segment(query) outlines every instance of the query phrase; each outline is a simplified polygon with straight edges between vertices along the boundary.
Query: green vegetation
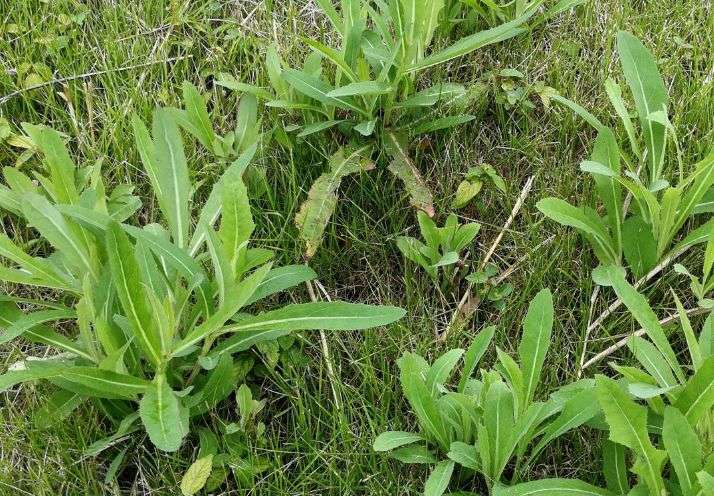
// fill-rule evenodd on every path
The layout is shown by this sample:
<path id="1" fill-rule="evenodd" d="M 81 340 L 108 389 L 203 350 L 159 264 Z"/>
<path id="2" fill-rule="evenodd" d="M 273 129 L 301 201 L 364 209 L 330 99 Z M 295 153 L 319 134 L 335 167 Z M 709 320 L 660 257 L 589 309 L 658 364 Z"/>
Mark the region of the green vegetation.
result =
<path id="1" fill-rule="evenodd" d="M 711 298 L 714 239 L 712 235 L 712 10 L 708 2 L 640 2 L 428 0 L 80 2 L 73 0 L 0 1 L 2 66 L 0 87 L 0 495 L 171 494 L 480 495 L 706 495 L 712 492 Z"/>

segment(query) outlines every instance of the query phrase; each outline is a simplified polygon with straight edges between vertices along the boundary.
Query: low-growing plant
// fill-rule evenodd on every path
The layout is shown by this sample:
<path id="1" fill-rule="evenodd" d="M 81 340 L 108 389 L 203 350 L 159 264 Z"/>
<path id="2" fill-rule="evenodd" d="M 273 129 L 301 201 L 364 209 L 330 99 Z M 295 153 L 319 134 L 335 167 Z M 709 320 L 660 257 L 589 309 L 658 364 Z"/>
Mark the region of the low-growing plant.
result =
<path id="1" fill-rule="evenodd" d="M 600 489 L 581 482 L 558 479 L 528 482 L 498 494 L 511 496 L 533 494 L 538 491 L 544 494 L 571 494 L 598 495 L 638 496 L 675 494 L 685 496 L 706 496 L 714 492 L 714 396 L 711 391 L 714 380 L 714 316 L 710 313 L 697 337 L 686 311 L 675 295 L 680 322 L 689 359 L 687 364 L 681 361 L 644 296 L 628 283 L 621 267 L 607 266 L 596 270 L 595 276 L 600 284 L 612 286 L 645 332 L 630 336 L 627 345 L 640 366 L 611 365 L 623 376 L 619 381 L 601 375 L 596 378 L 597 397 L 603 411 L 609 438 L 603 446 L 603 466 L 607 489 Z M 637 479 L 632 488 L 627 463 Z"/>
<path id="2" fill-rule="evenodd" d="M 494 168 L 489 164 L 482 164 L 474 167 L 470 167 L 465 175 L 464 179 L 457 188 L 453 202 L 453 208 L 458 209 L 462 208 L 469 204 L 481 191 L 485 183 L 493 184 L 501 193 L 507 193 L 506 183 Z"/>
<path id="3" fill-rule="evenodd" d="M 557 222 L 577 229 L 589 243 L 600 263 L 604 265 L 626 265 L 636 278 L 641 278 L 663 261 L 675 257 L 693 244 L 707 240 L 708 228 L 691 233 L 678 243 L 673 242 L 685 231 L 685 227 L 714 183 L 714 152 L 710 154 L 690 170 L 683 163 L 676 132 L 667 115 L 668 93 L 653 56 L 639 40 L 629 33 L 620 32 L 617 37 L 617 47 L 623 72 L 633 97 L 640 126 L 639 137 L 623 97 L 621 87 L 613 80 L 608 80 L 605 87 L 609 98 L 626 131 L 630 147 L 629 154 L 617 141 L 615 130 L 602 124 L 596 117 L 572 101 L 556 95 L 550 99 L 569 107 L 594 127 L 598 132 L 590 158 L 579 167 L 593 177 L 597 193 L 605 212 L 605 218 L 590 206 L 576 207 L 559 198 L 545 198 L 538 203 L 539 210 Z M 670 141 L 675 146 L 675 158 L 668 153 Z M 678 165 L 677 175 L 670 170 L 672 162 Z"/>
<path id="4" fill-rule="evenodd" d="M 479 232 L 481 226 L 477 223 L 460 224 L 456 215 L 452 213 L 448 217 L 443 227 L 437 227 L 436 223 L 424 212 L 420 211 L 417 214 L 421 234 L 424 241 L 408 236 L 401 236 L 397 238 L 397 246 L 405 257 L 423 268 L 432 279 L 436 283 L 444 289 L 456 281 L 464 265 L 462 250 L 470 244 Z M 443 272 L 441 279 L 439 272 Z"/>
<path id="5" fill-rule="evenodd" d="M 142 204 L 127 184 L 108 192 L 98 164 L 76 168 L 59 134 L 46 126 L 23 126 L 43 156 L 44 169 L 30 177 L 10 166 L 3 170 L 7 186 L 0 185 L 0 206 L 9 214 L 7 226 L 18 224 L 32 227 L 30 242 L 16 244 L 5 232 L 0 237 L 0 255 L 7 264 L 0 266 L 0 279 L 27 292 L 31 286 L 50 289 L 39 298 L 4 295 L 0 298 L 1 343 L 20 338 L 48 345 L 53 351 L 42 358 L 28 357 L 0 376 L 0 391 L 25 381 L 45 380 L 58 388 L 47 404 L 54 421 L 63 419 L 86 400 L 91 400 L 118 426 L 117 433 L 90 449 L 94 454 L 142 427 L 155 447 L 165 451 L 178 451 L 193 419 L 210 411 L 243 381 L 253 362 L 254 346 L 284 337 L 295 331 L 313 329 L 344 330 L 386 325 L 405 314 L 400 308 L 339 302 L 293 303 L 270 310 L 269 296 L 316 277 L 307 265 L 273 266 L 271 250 L 250 246 L 255 223 L 241 176 L 256 150 L 255 144 L 244 151 L 219 178 L 200 210 L 191 208 L 194 189 L 175 113 L 161 108 L 154 112 L 151 134 L 139 118 L 133 120 L 138 150 L 164 224 L 152 223 L 139 227 L 130 221 Z"/>
<path id="6" fill-rule="evenodd" d="M 547 401 L 536 401 L 542 370 L 551 339 L 553 319 L 552 297 L 548 290 L 542 290 L 531 302 L 523 322 L 523 334 L 518 350 L 519 363 L 508 354 L 497 348 L 498 362 L 492 369 L 481 369 L 479 379 L 473 376 L 494 335 L 494 327 L 488 327 L 480 332 L 466 351 L 459 349 L 450 350 L 430 365 L 420 356 L 413 353 L 405 353 L 399 361 L 400 379 L 404 393 L 418 421 L 419 432 L 390 431 L 380 434 L 372 446 L 377 451 L 389 452 L 390 456 L 405 463 L 433 464 L 434 468 L 425 484 L 424 495 L 439 496 L 448 488 L 451 479 L 462 480 L 480 473 L 490 493 L 506 483 L 504 475 L 511 470 L 510 484 L 518 482 L 529 466 L 552 440 L 592 419 L 599 411 L 592 379 L 569 384 L 553 392 Z M 449 385 L 450 376 L 463 355 L 462 375 L 454 386 Z"/>
<path id="7" fill-rule="evenodd" d="M 313 50 L 301 70 L 288 67 L 273 46 L 267 49 L 266 66 L 272 89 L 256 88 L 240 82 L 229 76 L 222 76 L 218 83 L 235 90 L 250 92 L 266 100 L 268 106 L 300 114 L 300 124 L 287 129 L 299 129 L 298 138 L 336 127 L 350 143 L 340 148 L 330 160 L 330 168 L 314 184 L 296 219 L 306 246 L 306 257 L 311 257 L 319 246 L 326 225 L 336 206 L 338 185 L 345 176 L 371 168 L 373 155 L 380 163 L 383 151 L 389 156 L 389 170 L 404 183 L 412 204 L 430 215 L 434 214 L 432 194 L 409 155 L 408 141 L 415 136 L 455 126 L 475 118 L 466 112 L 472 102 L 483 95 L 483 86 L 478 84 L 468 89 L 461 85 L 443 82 L 419 91 L 416 76 L 427 68 L 445 63 L 482 47 L 505 40 L 525 31 L 523 24 L 530 18 L 528 14 L 488 30 L 470 35 L 443 49 L 433 49 L 434 35 L 444 4 L 442 0 L 372 2 L 365 0 L 342 0 L 339 13 L 330 0 L 318 0 L 319 5 L 340 37 L 341 45 L 338 50 L 311 39 L 304 40 Z M 334 71 L 323 71 L 322 58 L 332 63 Z"/>

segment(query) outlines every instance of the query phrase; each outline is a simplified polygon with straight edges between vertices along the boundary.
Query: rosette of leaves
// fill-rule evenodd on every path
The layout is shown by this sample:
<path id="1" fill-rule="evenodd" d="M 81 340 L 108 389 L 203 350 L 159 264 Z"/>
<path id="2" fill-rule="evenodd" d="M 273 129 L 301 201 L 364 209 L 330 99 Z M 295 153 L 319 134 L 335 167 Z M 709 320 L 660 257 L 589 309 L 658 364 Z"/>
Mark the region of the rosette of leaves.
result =
<path id="1" fill-rule="evenodd" d="M 417 214 L 421 234 L 423 241 L 409 236 L 398 236 L 396 243 L 398 248 L 407 259 L 417 264 L 424 269 L 434 282 L 443 287 L 449 286 L 456 282 L 464 266 L 462 251 L 473 241 L 480 229 L 480 224 L 474 223 L 460 224 L 456 215 L 452 213 L 447 218 L 443 227 L 437 227 L 436 223 L 425 213 L 420 210 Z"/>
<path id="2" fill-rule="evenodd" d="M 617 35 L 617 47 L 624 76 L 634 99 L 639 131 L 631 118 L 620 85 L 613 80 L 606 81 L 607 94 L 625 130 L 629 144 L 629 152 L 618 142 L 615 130 L 602 124 L 596 117 L 575 103 L 557 95 L 550 98 L 570 108 L 592 125 L 598 132 L 590 158 L 580 164 L 581 169 L 592 176 L 599 199 L 605 213 L 604 218 L 590 206 L 575 206 L 559 198 L 545 198 L 538 203 L 539 210 L 557 222 L 577 229 L 589 243 L 600 263 L 604 265 L 625 265 L 636 278 L 641 278 L 663 261 L 675 257 L 693 244 L 706 241 L 710 227 L 704 227 L 689 233 L 684 239 L 675 244 L 677 237 L 686 232 L 685 227 L 694 214 L 701 210 L 700 206 L 714 182 L 714 152 L 692 167 L 683 165 L 676 131 L 667 117 L 668 94 L 652 55 L 638 39 L 625 31 Z M 677 175 L 670 170 L 672 161 L 678 165 Z M 671 142 L 674 146 L 676 158 L 670 157 Z"/>
<path id="3" fill-rule="evenodd" d="M 31 178 L 13 167 L 3 169 L 7 186 L 0 185 L 0 205 L 7 213 L 9 222 L 33 227 L 33 239 L 17 244 L 6 234 L 0 235 L 0 281 L 14 285 L 52 289 L 40 299 L 3 295 L 0 299 L 0 342 L 21 339 L 47 344 L 51 350 L 43 358 L 27 357 L 0 376 L 0 391 L 26 381 L 44 380 L 56 386 L 46 408 L 52 421 L 60 421 L 85 402 L 92 401 L 117 425 L 117 433 L 88 450 L 94 454 L 142 429 L 158 449 L 176 452 L 189 432 L 192 419 L 209 412 L 231 393 L 250 363 L 254 346 L 301 330 L 318 329 L 335 330 L 359 329 L 391 323 L 403 315 L 403 309 L 338 302 L 297 303 L 271 309 L 268 297 L 315 277 L 315 273 L 305 265 L 274 267 L 271 250 L 250 246 L 254 223 L 241 175 L 256 150 L 251 146 L 220 177 L 199 210 L 192 208 L 193 185 L 175 115 L 165 109 L 155 110 L 151 133 L 138 117 L 133 120 L 138 150 L 162 220 L 140 227 L 129 221 L 141 204 L 126 184 L 109 193 L 97 166 L 76 167 L 58 133 L 46 127 L 24 126 L 43 156 L 43 169 Z"/>
<path id="4" fill-rule="evenodd" d="M 537 396 L 542 369 L 550 345 L 553 320 L 552 296 L 548 290 L 541 290 L 531 302 L 523 322 L 523 333 L 518 350 L 518 361 L 497 347 L 498 362 L 492 369 L 481 369 L 478 375 L 474 374 L 494 335 L 494 327 L 486 328 L 479 333 L 467 350 L 455 349 L 448 351 L 431 364 L 415 353 L 405 353 L 398 362 L 403 391 L 417 419 L 419 428 L 418 432 L 390 431 L 378 435 L 373 446 L 376 451 L 388 452 L 391 457 L 405 463 L 434 465 L 424 487 L 425 496 L 439 496 L 447 490 L 451 480 L 465 482 L 479 475 L 490 493 L 505 483 L 504 474 L 511 461 L 515 461 L 512 482 L 518 482 L 529 466 L 552 440 L 592 419 L 599 411 L 593 380 L 584 380 L 569 384 L 553 392 L 546 401 L 537 401 Z M 463 356 L 463 367 L 459 380 L 452 385 L 449 377 Z"/>
<path id="5" fill-rule="evenodd" d="M 364 0 L 342 0 L 339 12 L 330 0 L 317 0 L 318 4 L 339 36 L 341 46 L 334 48 L 312 39 L 303 40 L 313 51 L 301 68 L 288 67 L 273 46 L 267 49 L 266 66 L 272 89 L 268 90 L 243 84 L 228 76 L 221 76 L 218 83 L 266 99 L 268 106 L 299 116 L 298 138 L 336 128 L 350 144 L 330 158 L 330 168 L 315 184 L 303 209 L 319 212 L 318 222 L 304 222 L 302 214 L 296 221 L 307 244 L 306 256 L 311 257 L 319 245 L 323 232 L 336 204 L 338 184 L 344 175 L 362 171 L 365 167 L 341 167 L 335 164 L 351 157 L 356 149 L 367 160 L 374 158 L 377 163 L 384 162 L 389 170 L 405 184 L 412 206 L 434 215 L 432 195 L 411 158 L 408 146 L 411 139 L 417 136 L 458 125 L 475 118 L 466 110 L 483 95 L 483 84 L 469 88 L 453 83 L 442 83 L 423 89 L 417 88 L 417 75 L 427 68 L 445 63 L 485 46 L 505 40 L 525 31 L 523 25 L 531 14 L 525 14 L 507 23 L 463 38 L 443 49 L 432 49 L 435 31 L 444 4 L 443 0 L 394 0 L 375 2 Z M 324 70 L 323 59 L 332 64 L 329 71 Z"/>
<path id="6" fill-rule="evenodd" d="M 711 391 L 714 380 L 714 316 L 708 315 L 699 334 L 695 333 L 687 312 L 675 295 L 681 328 L 687 352 L 677 354 L 645 297 L 627 282 L 622 267 L 608 266 L 597 270 L 595 274 L 601 284 L 612 286 L 645 333 L 631 336 L 627 345 L 639 366 L 612 365 L 622 376 L 618 381 L 601 375 L 596 378 L 597 397 L 603 411 L 609 438 L 603 446 L 603 468 L 607 489 L 599 489 L 581 482 L 557 479 L 529 482 L 497 493 L 506 496 L 519 496 L 540 492 L 544 494 L 566 494 L 565 489 L 585 495 L 644 496 L 658 494 L 680 494 L 684 496 L 706 496 L 714 492 L 714 396 Z M 629 471 L 636 476 L 635 485 L 631 485 Z"/>
<path id="7" fill-rule="evenodd" d="M 469 204 L 481 191 L 485 183 L 489 183 L 496 187 L 499 191 L 505 194 L 507 190 L 505 182 L 495 169 L 489 164 L 483 164 L 478 166 L 469 168 L 463 180 L 457 188 L 453 202 L 453 208 L 456 209 L 462 208 Z"/>

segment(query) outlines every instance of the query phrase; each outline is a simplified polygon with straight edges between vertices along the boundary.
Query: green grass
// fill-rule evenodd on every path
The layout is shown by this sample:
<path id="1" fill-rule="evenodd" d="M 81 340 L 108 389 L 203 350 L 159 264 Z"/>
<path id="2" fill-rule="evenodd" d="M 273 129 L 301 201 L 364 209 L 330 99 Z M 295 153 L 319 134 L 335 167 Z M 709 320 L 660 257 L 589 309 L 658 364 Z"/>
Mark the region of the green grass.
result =
<path id="1" fill-rule="evenodd" d="M 518 217 L 504 237 L 493 259 L 502 269 L 519 264 L 510 280 L 516 288 L 502 314 L 482 305 L 471 324 L 440 344 L 433 337 L 447 322 L 456 302 L 436 293 L 425 274 L 404 263 L 393 241 L 398 234 L 415 234 L 415 216 L 403 191 L 385 171 L 377 170 L 344 181 L 342 197 L 322 247 L 311 263 L 332 298 L 402 305 L 409 316 L 391 328 L 327 336 L 342 409 L 336 408 L 318 338 L 306 334 L 307 364 L 284 366 L 282 377 L 265 379 L 260 391 L 268 403 L 263 419 L 268 427 L 265 442 L 253 449 L 272 464 L 250 487 L 224 486 L 222 494 L 348 494 L 419 495 L 427 469 L 397 464 L 370 450 L 375 435 L 385 430 L 413 425 L 397 381 L 396 358 L 409 349 L 433 357 L 449 346 L 465 347 L 486 322 L 498 324 L 497 345 L 513 351 L 527 302 L 545 285 L 553 290 L 556 312 L 554 339 L 543 382 L 553 386 L 575 377 L 593 289 L 589 274 L 596 261 L 575 233 L 543 219 L 534 206 L 538 199 L 551 195 L 572 199 L 593 198 L 588 181 L 576 166 L 587 154 L 594 134 L 589 127 L 561 108 L 525 112 L 497 107 L 490 98 L 479 119 L 450 132 L 430 136 L 415 143 L 417 164 L 435 194 L 439 223 L 445 217 L 457 186 L 469 166 L 490 162 L 510 185 L 507 198 L 490 189 L 460 214 L 483 225 L 472 253 L 477 260 L 491 244 L 511 210 L 513 200 L 529 175 L 536 175 L 534 187 Z M 82 12 L 80 1 L 0 0 L 0 97 L 20 91 L 0 104 L 0 112 L 16 130 L 21 122 L 46 123 L 69 135 L 75 158 L 87 163 L 101 159 L 112 183 L 134 182 L 145 202 L 142 222 L 155 214 L 131 135 L 129 117 L 134 111 L 146 119 L 155 105 L 178 104 L 181 83 L 185 78 L 211 94 L 210 107 L 215 124 L 226 131 L 234 120 L 238 96 L 211 85 L 211 75 L 227 71 L 246 81 L 267 85 L 261 62 L 264 46 L 275 40 L 288 63 L 299 64 L 307 50 L 299 37 L 308 34 L 329 40 L 333 35 L 313 5 L 303 1 L 93 1 L 81 25 L 64 17 Z M 475 81 L 488 70 L 517 67 L 533 82 L 540 80 L 592 110 L 599 118 L 614 123 L 602 84 L 609 75 L 620 76 L 612 50 L 617 29 L 629 29 L 654 51 L 670 90 L 675 125 L 679 128 L 686 163 L 693 163 L 711 148 L 714 119 L 711 12 L 704 1 L 656 2 L 598 0 L 531 33 L 425 73 L 423 80 Z M 112 430 L 95 409 L 81 408 L 64 423 L 42 430 L 34 426 L 30 412 L 47 398 L 50 388 L 25 386 L 0 395 L 0 494 L 176 494 L 179 480 L 197 452 L 197 442 L 186 443 L 180 452 L 166 455 L 140 439 L 131 444 L 118 485 L 104 484 L 105 471 L 122 444 L 94 458 L 82 458 L 82 449 Z M 275 249 L 284 263 L 302 259 L 293 218 L 312 181 L 322 172 L 324 159 L 337 145 L 323 137 L 312 137 L 289 151 L 274 145 L 262 150 L 260 162 L 267 169 L 271 192 L 254 205 L 262 245 Z M 593 438 L 599 433 L 580 430 L 554 444 L 542 457 L 532 476 L 574 476 L 597 482 L 600 456 Z M 662 317 L 674 307 L 668 288 L 674 285 L 692 304 L 684 280 L 669 273 L 644 289 Z M 592 337 L 589 349 L 595 353 L 635 325 L 620 312 Z M 201 148 L 186 138 L 193 173 L 208 184 L 220 171 Z M 23 91 L 22 65 L 43 63 L 51 72 L 44 77 L 70 80 Z M 16 342 L 0 348 L 2 370 L 25 354 L 41 355 L 47 350 Z M 7 232 L 29 239 L 31 232 L 6 215 L 1 219 Z M 10 167 L 21 151 L 5 143 L 0 144 L 1 163 Z M 594 310 L 597 315 L 614 295 L 603 290 Z M 235 406 L 204 419 L 209 425 Z M 307 294 L 296 290 L 291 298 L 306 302 Z M 464 489 L 477 490 L 472 481 L 464 481 Z M 22 167 L 36 167 L 35 158 Z M 695 265 L 698 253 L 688 255 Z"/>

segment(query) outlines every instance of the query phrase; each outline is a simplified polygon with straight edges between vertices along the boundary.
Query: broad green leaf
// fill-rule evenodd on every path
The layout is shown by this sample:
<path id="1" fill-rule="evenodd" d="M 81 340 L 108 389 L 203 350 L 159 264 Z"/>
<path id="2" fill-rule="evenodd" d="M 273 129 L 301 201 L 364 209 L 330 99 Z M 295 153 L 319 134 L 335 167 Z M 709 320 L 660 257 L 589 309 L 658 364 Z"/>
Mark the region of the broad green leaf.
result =
<path id="1" fill-rule="evenodd" d="M 252 296 L 246 301 L 245 306 L 290 288 L 307 281 L 315 279 L 317 275 L 308 265 L 289 265 L 271 269 L 255 290 Z"/>
<path id="2" fill-rule="evenodd" d="M 324 231 L 335 208 L 337 200 L 337 191 L 343 178 L 351 174 L 371 169 L 374 165 L 367 157 L 370 147 L 369 145 L 345 154 L 343 149 L 338 150 L 329 160 L 330 170 L 319 177 L 313 184 L 308 193 L 308 199 L 301 205 L 300 210 L 294 219 L 300 231 L 300 235 L 306 246 L 305 250 L 306 258 L 310 259 L 316 252 L 321 242 Z"/>
<path id="3" fill-rule="evenodd" d="M 269 100 L 274 97 L 270 92 L 263 88 L 238 81 L 235 77 L 227 73 L 218 73 L 214 84 L 239 92 L 241 92 L 252 95 L 263 100 Z"/>
<path id="4" fill-rule="evenodd" d="M 192 496 L 199 492 L 205 485 L 211 473 L 213 464 L 213 455 L 207 455 L 207 456 L 200 458 L 193 462 L 184 475 L 181 481 L 180 487 L 183 496 Z"/>
<path id="5" fill-rule="evenodd" d="M 206 106 L 204 99 L 198 89 L 188 81 L 184 81 L 182 87 L 185 110 L 190 126 L 189 130 L 201 143 L 207 150 L 212 150 L 215 134 L 213 128 Z"/>
<path id="6" fill-rule="evenodd" d="M 157 197 L 163 213 L 169 225 L 174 240 L 179 247 L 185 247 L 188 242 L 188 232 L 190 225 L 190 219 L 189 204 L 192 192 L 182 140 L 177 126 L 170 113 L 163 109 L 157 109 L 154 113 L 153 128 L 152 126 L 155 142 L 155 159 L 157 170 L 158 180 L 161 184 L 161 196 Z"/>
<path id="7" fill-rule="evenodd" d="M 518 350 L 523 372 L 527 405 L 532 400 L 539 382 L 544 361 L 550 344 L 553 321 L 553 309 L 552 296 L 548 288 L 539 292 L 531 302 L 523 322 L 523 335 Z"/>
<path id="8" fill-rule="evenodd" d="M 461 97 L 467 92 L 463 85 L 448 83 L 441 83 L 418 92 L 405 100 L 394 105 L 394 108 L 415 108 L 432 106 L 441 101 L 449 101 L 456 97 Z"/>
<path id="9" fill-rule="evenodd" d="M 603 281 L 612 286 L 618 296 L 639 323 L 646 331 L 649 338 L 661 353 L 679 381 L 684 383 L 684 374 L 674 352 L 665 335 L 659 320 L 643 295 L 628 283 L 622 270 L 615 266 L 601 266 L 592 273 Z"/>
<path id="10" fill-rule="evenodd" d="M 655 267 L 658 261 L 657 244 L 652 234 L 651 226 L 642 220 L 641 216 L 631 216 L 624 223 L 622 227 L 622 234 L 623 252 L 630 268 L 637 279 L 639 279 L 646 275 L 651 269 Z"/>
<path id="11" fill-rule="evenodd" d="M 210 356 L 215 357 L 224 354 L 232 354 L 247 350 L 260 343 L 268 341 L 273 341 L 289 334 L 293 331 L 278 329 L 261 329 L 259 330 L 251 330 L 239 332 L 230 338 L 220 342 L 213 350 Z"/>
<path id="12" fill-rule="evenodd" d="M 434 464 L 438 461 L 436 457 L 432 452 L 428 450 L 426 446 L 420 445 L 410 445 L 395 449 L 389 453 L 389 457 L 397 460 L 403 463 L 410 464 Z"/>
<path id="13" fill-rule="evenodd" d="M 205 383 L 197 393 L 191 399 L 190 416 L 196 416 L 207 412 L 216 406 L 233 392 L 237 377 L 237 370 L 233 360 L 230 354 L 223 354 L 218 359 L 215 367 L 211 370 Z"/>
<path id="14" fill-rule="evenodd" d="M 4 233 L 0 233 L 0 256 L 12 261 L 31 273 L 34 278 L 38 279 L 38 282 L 44 280 L 53 287 L 70 287 L 71 279 L 66 275 L 61 273 L 51 262 L 46 259 L 31 256 L 26 253 L 19 247 Z"/>
<path id="15" fill-rule="evenodd" d="M 629 476 L 626 464 L 625 453 L 625 447 L 621 445 L 605 439 L 603 446 L 603 472 L 608 489 L 618 495 L 624 495 L 628 493 L 630 488 L 628 480 Z"/>
<path id="16" fill-rule="evenodd" d="M 430 474 L 424 486 L 424 496 L 440 496 L 447 490 L 455 465 L 453 460 L 443 460 L 436 465 Z"/>
<path id="17" fill-rule="evenodd" d="M 447 382 L 457 364 L 464 352 L 464 350 L 456 348 L 448 351 L 436 360 L 430 368 L 425 378 L 426 384 L 432 395 L 436 395 L 438 390 L 438 386 L 442 385 Z"/>
<path id="18" fill-rule="evenodd" d="M 696 474 L 702 467 L 703 452 L 701 443 L 697 434 L 684 415 L 675 407 L 665 406 L 662 436 L 663 442 L 668 454 L 684 496 L 697 496 L 696 487 L 697 483 Z"/>
<path id="19" fill-rule="evenodd" d="M 0 336 L 0 344 L 3 344 L 13 339 L 22 335 L 27 331 L 48 322 L 73 319 L 77 318 L 76 312 L 68 309 L 66 310 L 45 310 L 34 312 L 20 316 L 4 329 L 4 331 Z M 0 328 L 5 326 L 0 321 Z"/>
<path id="20" fill-rule="evenodd" d="M 502 41 L 513 37 L 525 31 L 526 30 L 520 26 L 528 20 L 529 15 L 521 17 L 487 30 L 481 31 L 466 37 L 462 38 L 452 45 L 429 56 L 413 64 L 406 70 L 412 72 L 420 70 L 443 63 L 471 52 L 482 47 Z"/>
<path id="21" fill-rule="evenodd" d="M 36 228 L 50 243 L 57 250 L 81 273 L 95 274 L 94 264 L 91 259 L 89 242 L 78 226 L 68 223 L 54 205 L 42 196 L 32 193 L 26 193 L 22 207 L 23 213 L 29 224 Z"/>
<path id="22" fill-rule="evenodd" d="M 223 333 L 265 330 L 277 330 L 290 331 L 315 329 L 334 330 L 356 330 L 387 325 L 401 318 L 406 313 L 401 308 L 387 306 L 376 306 L 335 301 L 336 302 L 318 302 L 288 305 L 278 309 L 243 319 L 234 324 L 228 325 L 221 329 Z"/>
<path id="23" fill-rule="evenodd" d="M 494 496 L 583 496 L 614 496 L 614 494 L 606 490 L 599 488 L 578 480 L 564 479 L 545 479 L 518 484 L 510 487 L 499 485 L 495 486 Z"/>
<path id="24" fill-rule="evenodd" d="M 381 95 L 391 92 L 393 88 L 388 83 L 377 81 L 357 81 L 337 88 L 329 92 L 326 96 L 333 97 L 364 96 Z"/>
<path id="25" fill-rule="evenodd" d="M 71 158 L 67 149 L 59 133 L 53 129 L 45 126 L 36 126 L 25 123 L 23 127 L 35 145 L 43 154 L 52 186 L 52 192 L 56 203 L 62 203 L 73 204 L 79 202 L 79 195 L 75 181 L 75 173 L 77 169 Z"/>
<path id="26" fill-rule="evenodd" d="M 468 444 L 458 441 L 456 441 L 451 443 L 449 452 L 447 454 L 448 458 L 463 466 L 474 470 L 478 470 L 479 464 L 479 459 L 478 450 L 475 445 Z"/>
<path id="27" fill-rule="evenodd" d="M 428 133 L 453 127 L 469 122 L 477 118 L 473 115 L 454 115 L 440 118 L 425 122 L 414 127 L 406 126 L 405 127 L 411 135 L 416 135 Z"/>
<path id="28" fill-rule="evenodd" d="M 496 326 L 489 326 L 480 331 L 474 339 L 464 355 L 464 366 L 457 390 L 463 392 L 467 382 L 471 377 L 479 362 L 485 353 L 493 338 Z"/>
<path id="29" fill-rule="evenodd" d="M 678 409 L 683 413 L 691 425 L 697 425 L 700 419 L 706 416 L 714 404 L 714 356 L 711 356 L 703 362 L 701 366 L 687 382 L 683 389 L 678 395 L 674 405 Z"/>
<path id="30" fill-rule="evenodd" d="M 563 200 L 555 198 L 548 198 L 540 200 L 537 204 L 537 208 L 545 215 L 558 223 L 578 229 L 594 244 L 593 248 L 608 258 L 604 262 L 617 263 L 619 258 L 615 249 L 614 244 L 602 221 L 595 212 L 586 208 L 581 208 L 575 207 Z"/>
<path id="31" fill-rule="evenodd" d="M 371 117 L 367 111 L 357 105 L 351 97 L 333 97 L 327 95 L 335 88 L 317 77 L 311 75 L 304 72 L 292 69 L 288 69 L 282 72 L 284 79 L 297 91 L 326 105 L 334 106 L 353 111 L 368 118 Z"/>
<path id="32" fill-rule="evenodd" d="M 107 370 L 104 370 L 94 367 L 75 366 L 77 367 L 64 367 L 58 370 L 57 377 L 90 389 L 93 396 L 101 398 L 116 398 L 133 399 L 139 394 L 143 393 L 149 385 L 148 381 L 136 377 Z"/>
<path id="33" fill-rule="evenodd" d="M 315 123 L 309 124 L 303 127 L 302 131 L 296 136 L 300 137 L 305 137 L 322 131 L 333 127 L 345 121 L 341 120 L 329 120 L 327 121 L 322 121 Z"/>
<path id="34" fill-rule="evenodd" d="M 603 376 L 597 376 L 597 396 L 604 413 L 610 432 L 609 436 L 610 440 L 628 447 L 635 452 L 641 463 L 637 471 L 646 483 L 653 494 L 661 494 L 664 489 L 664 484 L 661 473 L 663 464 L 667 456 L 666 452 L 657 449 L 653 446 L 648 434 L 647 423 L 647 408 L 636 404 L 616 382 Z"/>
<path id="35" fill-rule="evenodd" d="M 140 401 L 139 408 L 140 417 L 152 443 L 161 450 L 171 452 L 178 450 L 184 437 L 188 432 L 188 410 L 182 405 L 179 399 L 171 388 L 163 374 L 157 374 Z"/>
<path id="36" fill-rule="evenodd" d="M 112 223 L 106 231 L 106 248 L 113 282 L 118 296 L 139 345 L 151 363 L 156 366 L 162 362 L 162 339 L 155 324 L 145 292 L 145 286 L 142 284 L 139 265 L 136 260 L 134 253 L 134 248 L 118 223 Z"/>
<path id="37" fill-rule="evenodd" d="M 361 134 L 363 136 L 369 136 L 373 133 L 378 120 L 376 119 L 371 119 L 373 120 L 363 121 L 358 124 L 354 126 L 354 130 Z"/>
<path id="38" fill-rule="evenodd" d="M 653 182 L 660 178 L 664 161 L 666 138 L 666 126 L 649 119 L 651 113 L 665 109 L 668 102 L 667 91 L 659 72 L 654 58 L 647 48 L 635 37 L 629 33 L 622 31 L 617 35 L 617 45 L 623 72 L 634 98 L 648 152 L 648 159 L 650 171 L 649 180 Z"/>
<path id="39" fill-rule="evenodd" d="M 385 451 L 390 451 L 405 445 L 423 441 L 423 437 L 417 434 L 403 431 L 388 431 L 379 435 L 375 440 L 373 444 L 373 450 L 378 452 Z"/>
<path id="40" fill-rule="evenodd" d="M 394 175 L 404 182 L 405 187 L 409 195 L 412 206 L 424 211 L 432 218 L 435 214 L 432 194 L 418 170 L 409 156 L 404 138 L 392 132 L 388 132 L 385 137 L 385 144 L 392 158 L 393 159 L 388 168 Z"/>
<path id="41" fill-rule="evenodd" d="M 249 146 L 254 144 L 256 134 L 255 133 L 258 128 L 257 119 L 257 98 L 252 94 L 247 94 L 242 96 L 240 100 L 238 114 L 236 122 L 236 127 L 234 132 L 235 136 L 235 140 L 234 149 L 241 152 L 246 150 Z"/>
<path id="42" fill-rule="evenodd" d="M 483 412 L 484 423 L 488 437 L 488 444 L 491 449 L 491 460 L 490 465 L 491 469 L 486 475 L 496 480 L 500 479 L 500 467 L 504 465 L 509 453 L 507 453 L 508 447 L 515 421 L 515 409 L 513 394 L 503 382 L 498 381 L 490 385 L 484 401 Z"/>

